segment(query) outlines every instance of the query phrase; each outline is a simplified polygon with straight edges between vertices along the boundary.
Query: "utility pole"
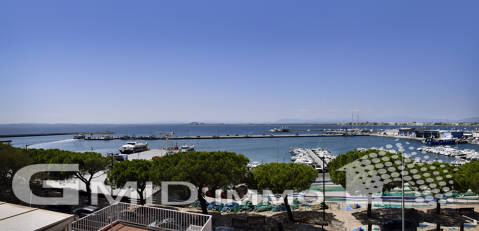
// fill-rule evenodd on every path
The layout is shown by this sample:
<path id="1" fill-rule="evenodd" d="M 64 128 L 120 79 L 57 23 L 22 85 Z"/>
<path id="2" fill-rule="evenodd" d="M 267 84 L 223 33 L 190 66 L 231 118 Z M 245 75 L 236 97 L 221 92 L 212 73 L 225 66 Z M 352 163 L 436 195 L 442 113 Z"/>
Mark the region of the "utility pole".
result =
<path id="1" fill-rule="evenodd" d="M 114 155 L 112 151 L 111 156 L 111 171 L 113 171 L 114 159 L 113 155 Z M 110 191 L 112 198 L 113 196 L 113 185 L 110 181 L 111 186 L 110 184 Z"/>
<path id="2" fill-rule="evenodd" d="M 321 229 L 323 231 L 324 230 L 324 226 L 326 226 L 328 225 L 326 221 L 325 210 L 326 210 L 325 193 L 325 158 L 324 153 L 322 157 L 318 155 L 322 162 L 322 179 L 323 191 L 323 201 L 321 205 L 322 212 L 322 216 Z"/>

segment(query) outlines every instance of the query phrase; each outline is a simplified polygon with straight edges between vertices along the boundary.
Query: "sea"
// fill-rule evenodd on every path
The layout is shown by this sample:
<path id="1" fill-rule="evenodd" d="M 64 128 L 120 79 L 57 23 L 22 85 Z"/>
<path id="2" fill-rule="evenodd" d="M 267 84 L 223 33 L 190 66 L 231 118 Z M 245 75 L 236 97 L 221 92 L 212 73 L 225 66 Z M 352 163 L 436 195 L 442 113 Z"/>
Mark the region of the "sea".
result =
<path id="1" fill-rule="evenodd" d="M 320 147 L 329 150 L 334 156 L 358 148 L 375 148 L 388 147 L 397 148 L 399 143 L 408 152 L 414 153 L 418 148 L 424 145 L 420 142 L 413 140 L 371 136 L 346 136 L 342 137 L 313 137 L 269 138 L 252 139 L 252 138 L 184 140 L 169 140 L 169 145 L 193 145 L 197 151 L 228 151 L 243 154 L 251 160 L 265 163 L 274 162 L 291 162 L 289 151 L 295 147 L 312 148 Z M 238 135 L 270 134 L 270 129 L 284 127 L 291 129 L 295 133 L 321 133 L 321 129 L 349 129 L 353 128 L 381 130 L 399 128 L 395 126 L 352 126 L 330 125 L 265 125 L 243 124 L 201 124 L 197 125 L 189 124 L 0 124 L 0 134 L 50 133 L 112 131 L 114 136 L 130 135 L 141 136 L 154 135 L 158 136 L 165 132 L 174 132 L 174 136 Z M 40 136 L 4 138 L 0 140 L 11 140 L 13 146 L 22 147 L 48 149 L 59 149 L 80 152 L 92 151 L 101 153 L 105 155 L 109 153 L 118 153 L 118 150 L 127 140 L 92 141 L 73 139 L 73 135 L 58 135 L 56 136 Z M 166 148 L 166 140 L 148 140 L 149 147 L 155 149 Z M 454 159 L 449 157 L 432 154 L 419 153 L 417 154 L 430 159 L 436 158 L 448 162 Z M 474 130 L 478 127 L 461 127 L 436 126 L 421 128 L 442 129 L 461 129 Z M 457 149 L 471 149 L 479 151 L 479 145 L 469 144 L 458 144 Z"/>

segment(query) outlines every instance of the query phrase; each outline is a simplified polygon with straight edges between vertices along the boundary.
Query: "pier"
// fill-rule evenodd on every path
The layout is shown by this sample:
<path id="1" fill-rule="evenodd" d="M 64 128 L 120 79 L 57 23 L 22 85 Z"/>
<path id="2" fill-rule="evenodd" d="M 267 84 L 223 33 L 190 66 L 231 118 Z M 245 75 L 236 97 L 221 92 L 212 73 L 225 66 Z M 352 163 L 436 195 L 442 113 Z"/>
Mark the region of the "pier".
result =
<path id="1" fill-rule="evenodd" d="M 308 156 L 314 161 L 317 166 L 321 166 L 321 169 L 322 167 L 327 165 L 325 162 L 324 164 L 320 157 L 313 151 L 314 150 L 308 149 L 306 150 L 306 154 L 308 154 Z"/>
<path id="2" fill-rule="evenodd" d="M 49 136 L 64 135 L 68 135 L 87 134 L 93 135 L 96 134 L 113 134 L 113 132 L 107 131 L 98 131 L 96 132 L 65 132 L 47 133 L 35 133 L 17 134 L 0 134 L 0 138 L 15 137 L 23 137 L 42 136 Z"/>

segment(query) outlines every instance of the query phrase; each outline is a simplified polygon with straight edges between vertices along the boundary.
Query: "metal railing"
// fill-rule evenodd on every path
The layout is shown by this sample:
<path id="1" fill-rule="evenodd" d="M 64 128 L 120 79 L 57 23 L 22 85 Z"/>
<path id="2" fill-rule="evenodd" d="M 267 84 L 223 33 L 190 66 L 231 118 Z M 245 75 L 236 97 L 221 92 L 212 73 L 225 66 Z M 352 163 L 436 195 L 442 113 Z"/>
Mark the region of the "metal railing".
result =
<path id="1" fill-rule="evenodd" d="M 117 224 L 120 223 L 150 230 L 205 231 L 212 231 L 212 216 L 195 213 L 179 211 L 175 210 L 124 203 L 116 203 L 80 219 L 72 224 L 72 230 L 77 231 L 95 231 L 100 230 L 105 231 Z"/>

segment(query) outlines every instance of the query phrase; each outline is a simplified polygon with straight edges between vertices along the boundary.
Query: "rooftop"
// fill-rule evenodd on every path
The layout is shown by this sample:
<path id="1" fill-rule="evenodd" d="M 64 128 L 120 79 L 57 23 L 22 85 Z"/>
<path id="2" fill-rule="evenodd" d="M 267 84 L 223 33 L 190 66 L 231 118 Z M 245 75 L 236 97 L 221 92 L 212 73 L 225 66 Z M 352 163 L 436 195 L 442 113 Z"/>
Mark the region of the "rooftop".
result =
<path id="1" fill-rule="evenodd" d="M 64 227 L 68 226 L 72 223 L 74 219 L 74 215 L 61 213 L 35 208 L 18 205 L 2 202 L 0 202 L 0 227 L 4 230 L 14 231 L 37 230 L 42 230 L 53 227 Z"/>

